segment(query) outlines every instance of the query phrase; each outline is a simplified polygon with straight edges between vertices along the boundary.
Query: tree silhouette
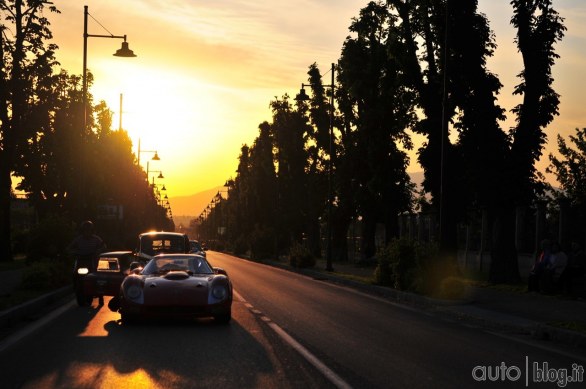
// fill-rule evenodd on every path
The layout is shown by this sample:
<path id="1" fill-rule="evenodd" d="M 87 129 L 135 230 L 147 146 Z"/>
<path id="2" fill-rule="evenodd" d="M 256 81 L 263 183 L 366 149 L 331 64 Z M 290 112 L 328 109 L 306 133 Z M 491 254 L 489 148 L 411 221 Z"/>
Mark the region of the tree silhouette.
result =
<path id="1" fill-rule="evenodd" d="M 343 46 L 338 78 L 340 82 L 345 118 L 353 129 L 353 143 L 343 142 L 347 149 L 343 155 L 352 159 L 357 192 L 356 199 L 363 226 L 362 252 L 368 259 L 375 254 L 375 228 L 377 223 L 385 223 L 386 241 L 398 235 L 398 216 L 400 212 L 410 211 L 412 202 L 412 188 L 406 169 L 409 161 L 405 151 L 400 149 L 400 144 L 405 150 L 413 147 L 406 131 L 414 122 L 415 116 L 414 94 L 406 86 L 403 69 L 401 65 L 404 48 L 395 29 L 396 17 L 390 13 L 388 8 L 380 3 L 371 2 L 360 11 L 360 17 L 353 20 L 350 29 L 357 36 L 347 38 Z"/>
<path id="2" fill-rule="evenodd" d="M 517 29 L 516 44 L 523 58 L 523 68 L 518 77 L 522 80 L 513 93 L 524 96 L 522 102 L 513 109 L 516 119 L 516 126 L 511 130 L 512 144 L 506 158 L 506 167 L 503 172 L 503 177 L 500 181 L 508 190 L 502 198 L 504 203 L 495 217 L 495 233 L 492 240 L 492 259 L 489 277 L 492 282 L 515 281 L 519 279 L 515 241 L 515 206 L 529 206 L 537 195 L 543 192 L 545 186 L 536 168 L 536 163 L 541 157 L 546 140 L 545 128 L 558 113 L 559 97 L 552 87 L 553 79 L 551 75 L 551 68 L 558 57 L 553 48 L 556 42 L 562 39 L 565 30 L 562 19 L 553 8 L 551 0 L 521 0 L 510 2 L 513 6 L 513 16 L 511 22 Z"/>
<path id="3" fill-rule="evenodd" d="M 575 223 L 571 229 L 573 237 L 577 242 L 584 242 L 586 230 L 583 223 L 586 218 L 586 129 L 576 129 L 575 134 L 569 136 L 570 143 L 565 140 L 562 136 L 558 134 L 557 139 L 558 150 L 560 155 L 559 159 L 551 153 L 549 155 L 550 164 L 546 171 L 554 174 L 561 186 L 561 192 L 558 197 L 568 198 L 573 209 L 572 214 Z"/>
<path id="4" fill-rule="evenodd" d="M 46 79 L 51 76 L 51 67 L 56 64 L 55 55 L 56 45 L 44 43 L 52 38 L 48 20 L 42 15 L 45 8 L 52 12 L 59 12 L 49 1 L 35 0 L 26 1 L 20 0 L 0 1 L 0 16 L 4 22 L 0 27 L 0 53 L 3 65 L 0 69 L 0 240 L 0 261 L 12 261 L 10 230 L 11 223 L 10 210 L 12 183 L 11 176 L 19 153 L 27 149 L 27 142 L 34 141 L 38 126 L 44 119 L 38 116 L 39 112 L 34 107 L 45 102 L 41 100 Z"/>

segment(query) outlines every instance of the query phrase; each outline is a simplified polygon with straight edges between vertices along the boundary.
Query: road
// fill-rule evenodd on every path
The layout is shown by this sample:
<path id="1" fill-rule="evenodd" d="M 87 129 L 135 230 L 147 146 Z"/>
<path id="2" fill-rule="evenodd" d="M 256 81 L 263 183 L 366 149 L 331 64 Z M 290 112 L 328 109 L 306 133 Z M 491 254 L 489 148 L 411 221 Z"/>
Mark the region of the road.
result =
<path id="1" fill-rule="evenodd" d="M 127 327 L 119 324 L 119 315 L 103 307 L 78 308 L 71 303 L 57 319 L 0 354 L 0 388 L 186 388 L 190 387 L 265 388 L 322 388 L 335 387 L 376 388 L 397 388 L 538 387 L 536 380 L 556 380 L 543 387 L 561 387 L 562 379 L 576 373 L 572 368 L 586 366 L 586 357 L 554 349 L 551 345 L 520 337 L 499 335 L 450 321 L 376 297 L 293 273 L 214 252 L 208 252 L 210 262 L 227 270 L 233 280 L 236 296 L 233 307 L 233 322 L 227 326 L 216 326 L 212 320 L 202 319 L 191 322 L 154 322 Z M 583 387 L 583 383 L 568 383 L 566 388 Z M 548 371 L 549 379 L 539 371 Z"/>

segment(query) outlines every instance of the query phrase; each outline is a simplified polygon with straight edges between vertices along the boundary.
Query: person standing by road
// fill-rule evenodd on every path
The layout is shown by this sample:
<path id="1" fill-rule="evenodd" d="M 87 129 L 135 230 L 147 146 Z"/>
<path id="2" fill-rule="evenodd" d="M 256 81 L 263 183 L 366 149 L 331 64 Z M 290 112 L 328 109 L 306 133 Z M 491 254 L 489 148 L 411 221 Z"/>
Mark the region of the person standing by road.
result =
<path id="1" fill-rule="evenodd" d="M 540 245 L 541 251 L 537 255 L 532 269 L 529 275 L 528 282 L 528 292 L 540 292 L 540 287 L 541 281 L 544 271 L 550 262 L 551 252 L 551 247 L 552 245 L 549 239 L 542 240 Z"/>
<path id="2" fill-rule="evenodd" d="M 551 246 L 551 251 L 549 261 L 545 264 L 544 273 L 541 280 L 540 289 L 545 293 L 553 293 L 561 291 L 563 288 L 563 275 L 568 263 L 568 257 L 562 248 L 559 242 L 553 242 Z"/>

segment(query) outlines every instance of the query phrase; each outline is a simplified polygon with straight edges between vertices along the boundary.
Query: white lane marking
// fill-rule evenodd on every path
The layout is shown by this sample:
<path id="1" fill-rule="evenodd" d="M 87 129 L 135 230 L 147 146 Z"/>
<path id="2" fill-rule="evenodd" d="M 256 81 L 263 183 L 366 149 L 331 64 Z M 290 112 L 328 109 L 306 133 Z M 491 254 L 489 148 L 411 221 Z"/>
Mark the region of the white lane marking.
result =
<path id="1" fill-rule="evenodd" d="M 75 301 L 70 301 L 70 302 L 52 311 L 48 314 L 14 334 L 4 340 L 0 344 L 0 354 L 7 349 L 47 324 L 51 321 L 55 319 L 66 311 L 70 309 L 75 305 Z"/>
<path id="2" fill-rule="evenodd" d="M 338 388 L 350 389 L 352 387 L 308 350 L 304 347 L 268 317 L 263 314 L 260 318 L 278 335 L 319 371 Z M 263 313 L 251 307 L 253 306 L 247 302 L 237 291 L 233 290 L 233 294 L 237 299 L 239 301 L 244 303 L 254 314 L 261 314 Z"/>
<path id="3" fill-rule="evenodd" d="M 343 379 L 330 369 L 322 362 L 304 347 L 300 344 L 275 323 L 271 321 L 267 323 L 278 335 L 297 351 L 309 362 L 316 368 L 338 388 L 351 388 L 351 386 L 343 380 Z"/>

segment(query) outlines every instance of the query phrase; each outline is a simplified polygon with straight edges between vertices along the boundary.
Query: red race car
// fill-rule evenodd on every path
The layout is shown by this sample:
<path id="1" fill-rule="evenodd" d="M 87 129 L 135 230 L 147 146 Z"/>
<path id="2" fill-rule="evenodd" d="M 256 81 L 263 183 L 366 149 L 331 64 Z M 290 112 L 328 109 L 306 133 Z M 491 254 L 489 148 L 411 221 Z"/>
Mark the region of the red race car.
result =
<path id="1" fill-rule="evenodd" d="M 90 259 L 78 258 L 75 265 L 74 280 L 74 284 L 77 302 L 81 306 L 85 306 L 90 305 L 94 297 L 113 296 L 118 295 L 123 279 L 129 274 L 132 264 L 135 259 L 133 252 L 129 251 L 115 251 L 100 254 L 96 260 Z"/>
<path id="2" fill-rule="evenodd" d="M 140 318 L 161 317 L 183 318 L 212 317 L 219 323 L 227 324 L 231 320 L 232 284 L 226 272 L 220 268 L 212 267 L 203 256 L 195 254 L 162 254 L 153 257 L 143 269 L 139 272 L 128 275 L 123 281 L 117 301 L 109 305 L 111 310 L 120 312 L 123 324 Z"/>

